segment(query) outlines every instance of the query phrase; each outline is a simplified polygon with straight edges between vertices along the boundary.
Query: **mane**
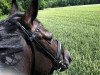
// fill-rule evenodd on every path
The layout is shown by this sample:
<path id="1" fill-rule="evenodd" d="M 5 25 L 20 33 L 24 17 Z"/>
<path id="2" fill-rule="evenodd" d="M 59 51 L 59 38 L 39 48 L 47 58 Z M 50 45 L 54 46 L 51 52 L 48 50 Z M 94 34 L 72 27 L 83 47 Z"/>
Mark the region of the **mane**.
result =
<path id="1" fill-rule="evenodd" d="M 4 20 L 0 22 L 0 63 L 4 63 L 3 60 L 5 58 L 8 56 L 8 58 L 10 54 L 11 55 L 15 53 L 21 52 L 23 49 L 21 42 L 22 37 L 21 36 L 21 35 L 17 29 L 16 25 L 10 23 L 6 20 Z"/>

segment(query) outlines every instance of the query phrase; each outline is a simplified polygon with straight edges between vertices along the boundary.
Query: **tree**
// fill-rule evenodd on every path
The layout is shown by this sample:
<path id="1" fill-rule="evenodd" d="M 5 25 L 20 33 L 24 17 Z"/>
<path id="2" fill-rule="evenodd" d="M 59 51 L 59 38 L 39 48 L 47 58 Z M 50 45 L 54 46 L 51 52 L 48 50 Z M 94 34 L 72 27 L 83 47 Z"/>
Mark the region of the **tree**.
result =
<path id="1" fill-rule="evenodd" d="M 46 8 L 46 1 L 44 0 L 39 0 L 39 9 L 43 9 Z"/>

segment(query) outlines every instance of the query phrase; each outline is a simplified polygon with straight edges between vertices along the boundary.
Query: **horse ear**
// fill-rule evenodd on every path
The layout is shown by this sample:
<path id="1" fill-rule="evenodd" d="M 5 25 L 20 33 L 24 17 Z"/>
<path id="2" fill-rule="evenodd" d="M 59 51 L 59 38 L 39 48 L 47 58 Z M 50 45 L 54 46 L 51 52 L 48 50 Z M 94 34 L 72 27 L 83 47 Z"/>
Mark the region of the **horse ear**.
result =
<path id="1" fill-rule="evenodd" d="M 18 10 L 18 6 L 16 0 L 12 0 L 12 7 L 10 15 L 15 14 Z"/>
<path id="2" fill-rule="evenodd" d="M 25 23 L 30 24 L 31 23 L 32 24 L 35 19 L 36 19 L 38 11 L 38 0 L 32 0 L 31 4 L 28 6 L 24 14 L 23 19 Z"/>

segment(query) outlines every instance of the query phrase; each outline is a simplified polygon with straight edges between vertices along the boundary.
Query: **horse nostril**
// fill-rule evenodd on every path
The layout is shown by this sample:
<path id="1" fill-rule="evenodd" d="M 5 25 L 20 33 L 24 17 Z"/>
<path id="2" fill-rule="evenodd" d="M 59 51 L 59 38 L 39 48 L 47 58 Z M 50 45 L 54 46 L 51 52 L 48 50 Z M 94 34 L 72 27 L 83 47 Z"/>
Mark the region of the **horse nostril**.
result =
<path id="1" fill-rule="evenodd" d="M 67 70 L 69 65 L 67 64 L 66 64 L 65 67 Z"/>
<path id="2" fill-rule="evenodd" d="M 68 50 L 66 50 L 65 55 L 65 61 L 66 59 L 69 64 L 71 63 L 72 59 Z"/>
<path id="3" fill-rule="evenodd" d="M 72 60 L 71 57 L 68 57 L 69 64 L 70 63 L 71 63 Z"/>

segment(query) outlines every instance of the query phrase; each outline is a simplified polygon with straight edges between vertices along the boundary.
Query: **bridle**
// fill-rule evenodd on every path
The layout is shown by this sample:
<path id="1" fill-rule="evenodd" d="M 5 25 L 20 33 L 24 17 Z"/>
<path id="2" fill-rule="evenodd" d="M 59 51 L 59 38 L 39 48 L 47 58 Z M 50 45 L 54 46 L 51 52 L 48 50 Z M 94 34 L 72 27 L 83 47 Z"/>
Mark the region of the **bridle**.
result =
<path id="1" fill-rule="evenodd" d="M 59 61 L 62 51 L 61 53 L 62 47 L 62 46 L 60 42 L 56 40 L 58 45 L 56 55 L 54 55 L 56 56 L 52 55 L 52 53 L 50 49 L 45 47 L 39 40 L 36 35 L 36 32 L 40 32 L 39 31 L 41 27 L 41 24 L 37 25 L 37 26 L 34 32 L 32 32 L 28 30 L 24 27 L 25 26 L 20 23 L 20 22 L 13 18 L 14 17 L 18 16 L 17 17 L 22 16 L 23 15 L 19 15 L 19 16 L 15 14 L 15 15 L 12 16 L 7 20 L 9 23 L 17 25 L 18 27 L 25 35 L 26 40 L 28 40 L 30 47 L 31 45 L 32 52 L 34 55 L 34 49 L 32 45 L 33 45 L 34 42 L 35 44 L 35 45 L 43 50 L 42 52 L 44 52 L 44 54 L 48 55 L 49 59 L 51 60 L 54 67 L 53 66 L 54 70 L 61 70 L 61 67 L 64 66 L 65 66 L 61 61 L 60 59 Z M 34 58 L 34 57 L 33 56 L 33 58 Z M 33 63 L 33 65 L 34 65 L 34 64 Z"/>

